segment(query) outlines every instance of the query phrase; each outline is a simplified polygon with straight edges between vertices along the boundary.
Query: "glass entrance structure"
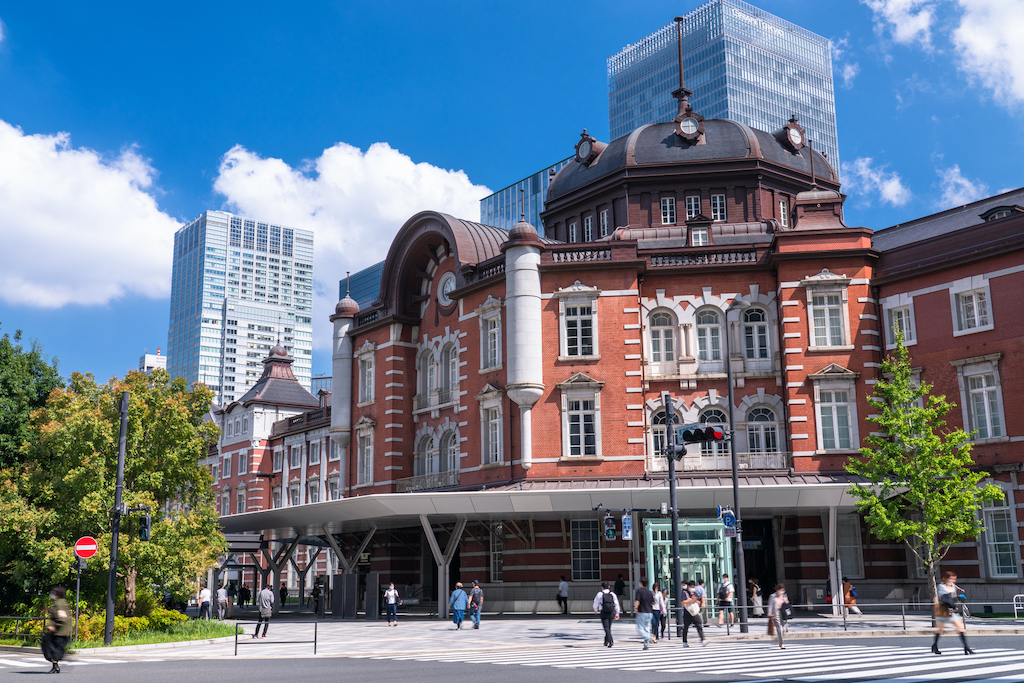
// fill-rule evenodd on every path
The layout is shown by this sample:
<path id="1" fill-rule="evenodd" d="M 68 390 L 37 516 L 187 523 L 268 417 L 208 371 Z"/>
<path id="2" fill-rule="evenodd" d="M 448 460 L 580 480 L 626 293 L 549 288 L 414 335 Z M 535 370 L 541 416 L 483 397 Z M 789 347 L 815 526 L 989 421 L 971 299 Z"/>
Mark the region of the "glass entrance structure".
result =
<path id="1" fill-rule="evenodd" d="M 713 606 L 716 587 L 723 574 L 733 575 L 732 540 L 725 538 L 723 524 L 716 519 L 682 519 L 678 520 L 679 537 L 680 573 L 682 582 L 704 580 L 707 593 L 707 603 L 709 608 Z M 654 583 L 671 588 L 672 552 L 671 521 L 663 519 L 645 519 L 644 524 L 647 564 L 647 577 Z M 717 610 L 710 610 L 711 615 Z"/>

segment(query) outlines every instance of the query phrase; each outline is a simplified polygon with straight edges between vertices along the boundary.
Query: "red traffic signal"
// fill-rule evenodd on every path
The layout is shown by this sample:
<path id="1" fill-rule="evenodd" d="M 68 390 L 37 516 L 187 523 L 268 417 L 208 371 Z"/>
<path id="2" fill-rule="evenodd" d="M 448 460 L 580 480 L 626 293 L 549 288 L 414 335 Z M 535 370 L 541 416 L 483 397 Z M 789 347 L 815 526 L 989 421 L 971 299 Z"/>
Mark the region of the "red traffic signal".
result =
<path id="1" fill-rule="evenodd" d="M 721 428 L 709 426 L 705 428 L 684 430 L 682 434 L 684 442 L 689 443 L 695 443 L 717 441 L 723 440 L 725 436 L 724 432 Z"/>

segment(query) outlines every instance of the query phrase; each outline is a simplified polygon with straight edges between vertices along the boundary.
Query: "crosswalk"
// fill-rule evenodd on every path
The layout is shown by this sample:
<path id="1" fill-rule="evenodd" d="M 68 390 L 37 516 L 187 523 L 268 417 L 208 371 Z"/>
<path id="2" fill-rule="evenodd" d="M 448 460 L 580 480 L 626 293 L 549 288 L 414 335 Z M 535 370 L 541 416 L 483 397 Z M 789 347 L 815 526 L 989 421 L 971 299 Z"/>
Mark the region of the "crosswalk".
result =
<path id="1" fill-rule="evenodd" d="M 43 659 L 41 654 L 32 658 L 21 655 L 14 655 L 10 656 L 0 655 L 0 670 L 7 669 L 23 669 L 48 668 L 52 665 Z M 98 664 L 113 664 L 126 663 L 130 660 L 122 659 L 90 658 L 88 659 L 65 659 L 59 664 L 62 668 L 68 666 L 74 667 Z M 144 660 L 148 661 L 161 661 L 159 660 Z"/>
<path id="2" fill-rule="evenodd" d="M 662 642 L 644 651 L 634 641 L 620 643 L 610 649 L 602 647 L 570 647 L 546 650 L 473 652 L 467 651 L 409 654 L 374 654 L 371 659 L 456 663 L 511 665 L 565 669 L 595 669 L 717 676 L 724 680 L 729 678 L 746 683 L 768 683 L 772 681 L 798 681 L 808 683 L 848 683 L 881 678 L 891 683 L 925 683 L 933 681 L 961 681 L 965 683 L 1024 683 L 1024 651 L 1004 648 L 980 649 L 973 655 L 956 654 L 952 648 L 943 656 L 936 656 L 925 647 L 902 645 L 874 646 L 820 644 L 795 641 L 782 648 L 766 643 L 716 643 L 703 648 L 697 642 L 684 650 L 678 642 Z"/>

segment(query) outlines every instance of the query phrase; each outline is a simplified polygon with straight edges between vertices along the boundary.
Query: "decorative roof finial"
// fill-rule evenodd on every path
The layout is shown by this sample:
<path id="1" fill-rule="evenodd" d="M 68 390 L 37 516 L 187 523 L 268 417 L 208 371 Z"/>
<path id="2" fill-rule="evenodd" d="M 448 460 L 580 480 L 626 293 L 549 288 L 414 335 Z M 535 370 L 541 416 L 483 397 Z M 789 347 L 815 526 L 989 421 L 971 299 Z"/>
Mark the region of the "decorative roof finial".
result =
<path id="1" fill-rule="evenodd" d="M 350 271 L 346 271 L 346 296 L 347 298 L 350 294 Z"/>
<path id="2" fill-rule="evenodd" d="M 807 141 L 809 149 L 810 163 L 812 182 L 812 188 L 817 188 L 816 178 L 815 174 L 813 152 L 814 154 L 813 145 L 813 141 L 809 137 Z"/>
<path id="3" fill-rule="evenodd" d="M 519 191 L 520 193 L 521 215 L 521 221 L 525 221 L 525 190 L 521 187 Z"/>
<path id="4" fill-rule="evenodd" d="M 679 106 L 678 113 L 681 117 L 693 108 L 689 105 L 688 98 L 693 92 L 686 88 L 684 82 L 684 71 L 682 53 L 682 46 L 681 25 L 684 19 L 682 16 L 677 16 L 674 20 L 677 26 L 678 63 L 679 71 L 679 88 L 672 93 L 674 97 L 678 100 Z"/>

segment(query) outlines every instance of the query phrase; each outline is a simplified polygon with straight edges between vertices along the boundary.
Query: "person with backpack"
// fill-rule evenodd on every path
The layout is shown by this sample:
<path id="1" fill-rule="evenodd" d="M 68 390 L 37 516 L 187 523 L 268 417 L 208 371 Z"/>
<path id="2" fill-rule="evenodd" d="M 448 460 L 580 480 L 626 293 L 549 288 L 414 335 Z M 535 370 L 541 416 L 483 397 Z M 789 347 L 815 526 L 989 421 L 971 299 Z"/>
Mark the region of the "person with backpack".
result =
<path id="1" fill-rule="evenodd" d="M 734 616 L 732 608 L 735 589 L 727 574 L 722 574 L 722 580 L 717 589 L 717 600 L 719 609 L 718 622 L 719 627 L 723 625 L 726 613 L 728 618 L 730 624 L 734 623 Z"/>
<path id="2" fill-rule="evenodd" d="M 620 613 L 620 605 L 617 596 L 612 592 L 608 581 L 601 582 L 601 589 L 596 596 L 593 605 L 594 612 L 600 615 L 601 622 L 605 632 L 604 646 L 610 648 L 613 646 L 614 642 L 611 630 L 612 622 L 619 619 Z"/>
<path id="3" fill-rule="evenodd" d="M 780 583 L 775 586 L 775 592 L 769 597 L 768 606 L 768 618 L 771 620 L 780 648 L 785 650 L 784 639 L 784 625 L 787 620 L 792 617 L 792 609 L 785 591 L 784 584 Z"/>
<path id="4" fill-rule="evenodd" d="M 479 585 L 479 581 L 474 579 L 472 588 L 469 594 L 470 602 L 470 615 L 474 624 L 473 629 L 480 629 L 480 622 L 483 600 L 483 592 Z"/>

